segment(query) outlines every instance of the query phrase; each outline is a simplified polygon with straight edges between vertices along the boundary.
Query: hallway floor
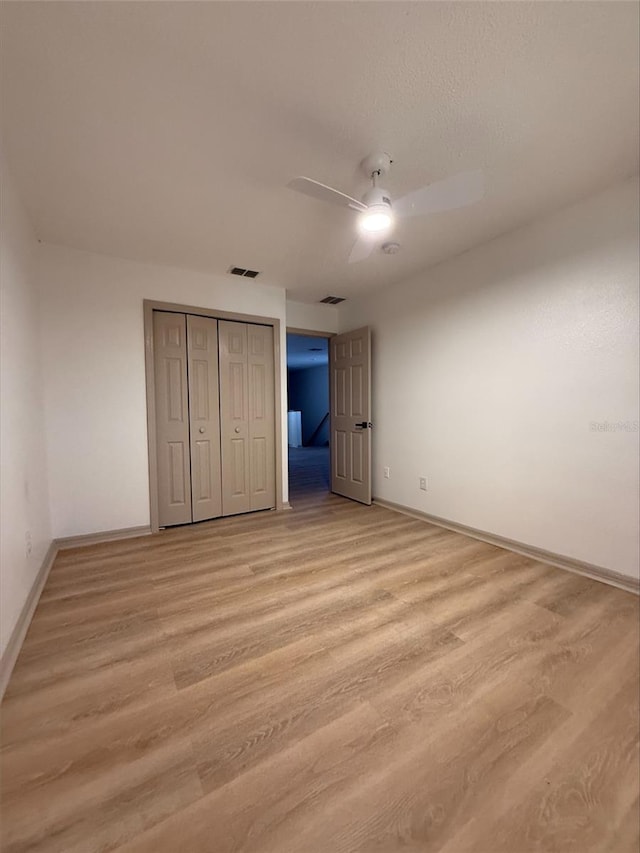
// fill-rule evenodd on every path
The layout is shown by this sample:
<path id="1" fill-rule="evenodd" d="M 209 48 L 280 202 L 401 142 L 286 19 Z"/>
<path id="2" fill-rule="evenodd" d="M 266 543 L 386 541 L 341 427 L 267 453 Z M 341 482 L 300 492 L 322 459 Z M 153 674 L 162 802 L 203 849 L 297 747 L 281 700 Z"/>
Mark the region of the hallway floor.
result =
<path id="1" fill-rule="evenodd" d="M 326 498 L 330 488 L 330 452 L 328 447 L 309 447 L 289 448 L 288 460 L 289 464 L 289 500 L 292 505 Z"/>

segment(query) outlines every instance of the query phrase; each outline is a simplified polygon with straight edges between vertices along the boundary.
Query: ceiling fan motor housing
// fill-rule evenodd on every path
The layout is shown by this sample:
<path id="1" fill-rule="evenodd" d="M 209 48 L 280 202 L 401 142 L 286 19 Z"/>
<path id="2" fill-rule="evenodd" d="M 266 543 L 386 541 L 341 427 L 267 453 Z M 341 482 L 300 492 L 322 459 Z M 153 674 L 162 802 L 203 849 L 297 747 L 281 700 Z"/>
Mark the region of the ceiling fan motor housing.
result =
<path id="1" fill-rule="evenodd" d="M 384 210 L 390 214 L 392 207 L 391 199 L 387 190 L 374 186 L 365 193 L 362 200 L 369 210 L 374 209 Z"/>
<path id="2" fill-rule="evenodd" d="M 371 154 L 362 161 L 361 165 L 362 169 L 367 176 L 371 177 L 375 174 L 378 176 L 383 176 L 387 174 L 393 162 L 389 154 L 385 152 L 378 151 Z"/>

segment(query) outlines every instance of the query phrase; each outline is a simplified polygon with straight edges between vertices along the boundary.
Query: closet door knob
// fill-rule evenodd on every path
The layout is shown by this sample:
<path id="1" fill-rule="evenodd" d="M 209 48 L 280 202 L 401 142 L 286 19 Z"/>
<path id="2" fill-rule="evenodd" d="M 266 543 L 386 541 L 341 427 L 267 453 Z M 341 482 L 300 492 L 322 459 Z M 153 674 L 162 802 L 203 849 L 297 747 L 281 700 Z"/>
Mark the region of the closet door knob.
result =
<path id="1" fill-rule="evenodd" d="M 236 426 L 235 429 L 235 433 L 240 433 L 241 430 L 239 426 Z"/>
<path id="2" fill-rule="evenodd" d="M 199 431 L 202 435 L 205 431 L 205 428 L 204 427 L 200 427 L 199 430 Z"/>

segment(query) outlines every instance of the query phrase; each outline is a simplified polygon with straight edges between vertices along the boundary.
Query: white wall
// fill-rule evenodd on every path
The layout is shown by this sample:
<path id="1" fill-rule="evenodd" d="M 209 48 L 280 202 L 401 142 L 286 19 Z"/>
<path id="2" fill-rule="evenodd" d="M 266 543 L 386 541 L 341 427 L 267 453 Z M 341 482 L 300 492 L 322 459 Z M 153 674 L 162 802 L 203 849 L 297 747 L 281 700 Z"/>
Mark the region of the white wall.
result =
<path id="1" fill-rule="evenodd" d="M 338 307 L 327 304 L 315 303 L 302 303 L 287 299 L 286 306 L 286 317 L 287 327 L 300 330 L 336 333 L 339 327 Z"/>
<path id="2" fill-rule="evenodd" d="M 1 163 L 0 224 L 0 341 L 0 385 L 3 393 L 0 420 L 0 655 L 4 651 L 28 596 L 51 540 L 45 447 L 44 413 L 40 367 L 38 314 L 34 264 L 35 238 L 3 158 Z M 26 555 L 26 532 L 31 536 L 31 555 Z"/>
<path id="3" fill-rule="evenodd" d="M 345 303 L 340 313 L 341 329 L 370 324 L 373 330 L 374 495 L 421 511 L 629 575 L 638 577 L 638 183 L 635 179 L 453 259 L 407 283 L 367 299 Z M 428 476 L 429 491 L 421 493 L 417 482 L 420 475 Z M 628 425 L 594 431 L 591 422 Z M 382 466 L 391 467 L 391 480 L 382 479 Z"/>
<path id="4" fill-rule="evenodd" d="M 281 414 L 283 425 L 283 498 L 287 501 L 286 450 L 286 365 L 285 290 L 254 282 L 132 262 L 43 244 L 39 253 L 46 414 L 53 536 L 62 537 L 149 524 L 149 505 L 143 325 L 143 302 L 145 298 L 274 318 L 281 320 L 281 359 L 283 383 Z"/>

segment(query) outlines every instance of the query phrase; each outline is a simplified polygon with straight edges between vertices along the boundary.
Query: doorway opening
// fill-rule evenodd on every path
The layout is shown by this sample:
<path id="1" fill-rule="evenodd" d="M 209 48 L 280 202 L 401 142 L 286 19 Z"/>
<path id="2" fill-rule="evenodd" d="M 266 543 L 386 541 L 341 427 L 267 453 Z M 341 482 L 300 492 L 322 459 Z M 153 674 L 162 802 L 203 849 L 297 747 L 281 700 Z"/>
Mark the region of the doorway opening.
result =
<path id="1" fill-rule="evenodd" d="M 287 378 L 288 424 L 289 488 L 290 501 L 298 505 L 302 502 L 323 499 L 330 491 L 329 364 L 328 341 L 330 337 L 297 333 L 287 333 Z"/>

